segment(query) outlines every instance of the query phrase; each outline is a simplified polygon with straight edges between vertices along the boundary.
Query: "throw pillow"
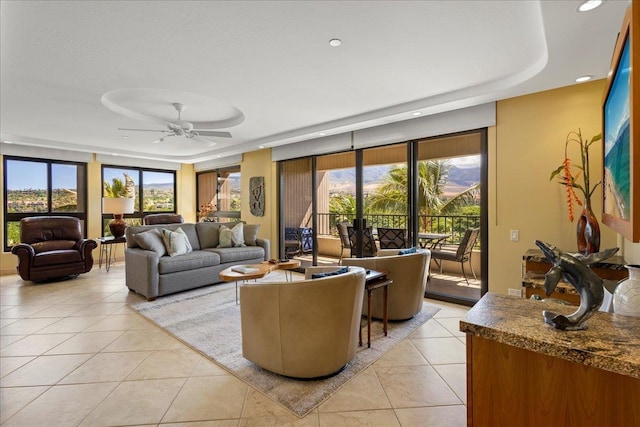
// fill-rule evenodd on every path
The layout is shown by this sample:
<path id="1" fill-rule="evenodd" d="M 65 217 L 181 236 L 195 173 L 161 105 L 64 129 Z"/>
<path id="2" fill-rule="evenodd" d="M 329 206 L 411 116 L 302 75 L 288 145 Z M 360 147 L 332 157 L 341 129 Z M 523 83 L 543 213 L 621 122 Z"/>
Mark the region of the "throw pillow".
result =
<path id="1" fill-rule="evenodd" d="M 349 271 L 348 266 L 346 266 L 337 270 L 329 272 L 319 273 L 315 273 L 311 275 L 311 278 L 314 279 L 327 277 L 334 276 L 346 273 Z"/>
<path id="2" fill-rule="evenodd" d="M 219 231 L 219 242 L 218 248 L 238 247 L 245 246 L 244 240 L 243 223 L 237 223 L 231 230 L 228 227 L 221 225 Z"/>
<path id="3" fill-rule="evenodd" d="M 398 253 L 398 255 L 402 255 L 415 253 L 417 252 L 417 248 L 415 247 L 410 247 L 412 248 L 401 249 Z"/>
<path id="4" fill-rule="evenodd" d="M 256 240 L 260 226 L 259 224 L 254 224 L 250 225 L 244 224 L 244 243 L 249 246 L 256 246 L 257 244 Z"/>
<path id="5" fill-rule="evenodd" d="M 143 249 L 152 251 L 156 252 L 160 256 L 167 254 L 166 250 L 161 232 L 158 229 L 154 228 L 150 230 L 140 233 L 134 234 L 134 239 L 139 246 Z"/>
<path id="6" fill-rule="evenodd" d="M 168 253 L 171 257 L 192 252 L 192 247 L 185 232 L 179 227 L 173 231 L 166 229 L 162 229 L 163 240 Z"/>

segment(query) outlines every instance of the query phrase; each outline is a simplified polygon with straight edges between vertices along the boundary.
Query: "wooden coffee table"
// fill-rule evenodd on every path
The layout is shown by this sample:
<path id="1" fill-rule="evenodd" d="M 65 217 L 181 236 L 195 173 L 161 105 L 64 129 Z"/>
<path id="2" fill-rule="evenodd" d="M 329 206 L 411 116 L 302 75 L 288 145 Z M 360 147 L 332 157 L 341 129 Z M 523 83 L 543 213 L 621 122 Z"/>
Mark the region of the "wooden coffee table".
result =
<path id="1" fill-rule="evenodd" d="M 241 281 L 254 280 L 262 278 L 270 272 L 277 269 L 285 270 L 285 276 L 288 282 L 292 280 L 291 271 L 292 270 L 300 266 L 300 261 L 296 260 L 288 260 L 285 262 L 272 263 L 268 261 L 265 261 L 259 264 L 244 264 L 232 266 L 220 272 L 219 275 L 220 279 L 228 282 L 235 281 L 236 293 L 236 305 L 238 302 L 238 282 Z M 233 270 L 240 266 L 256 268 L 258 271 L 245 273 L 244 273 Z M 287 271 L 289 271 L 289 276 L 287 276 Z"/>

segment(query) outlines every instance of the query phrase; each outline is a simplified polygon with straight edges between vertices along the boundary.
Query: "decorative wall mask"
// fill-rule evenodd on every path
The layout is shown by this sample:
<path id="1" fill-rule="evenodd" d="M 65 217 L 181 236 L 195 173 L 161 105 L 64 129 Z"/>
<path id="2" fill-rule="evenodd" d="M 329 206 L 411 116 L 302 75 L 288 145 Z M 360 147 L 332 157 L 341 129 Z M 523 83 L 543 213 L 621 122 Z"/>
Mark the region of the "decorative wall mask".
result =
<path id="1" fill-rule="evenodd" d="M 264 194 L 264 177 L 250 177 L 250 199 L 249 201 L 251 214 L 255 216 L 264 216 L 265 195 Z"/>

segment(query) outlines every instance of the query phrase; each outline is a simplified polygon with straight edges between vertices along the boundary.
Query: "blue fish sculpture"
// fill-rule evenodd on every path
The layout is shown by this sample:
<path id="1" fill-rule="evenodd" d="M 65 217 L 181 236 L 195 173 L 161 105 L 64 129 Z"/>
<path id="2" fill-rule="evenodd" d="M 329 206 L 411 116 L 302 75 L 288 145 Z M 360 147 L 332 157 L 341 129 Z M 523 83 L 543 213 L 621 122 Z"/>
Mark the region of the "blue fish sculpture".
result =
<path id="1" fill-rule="evenodd" d="M 572 285 L 577 291 L 580 297 L 580 304 L 578 310 L 567 316 L 544 310 L 543 314 L 545 322 L 560 330 L 579 330 L 588 328 L 585 322 L 600 308 L 603 301 L 604 295 L 603 280 L 594 273 L 588 266 L 606 259 L 615 254 L 620 248 L 612 248 L 585 256 L 581 254 L 569 254 L 561 251 L 554 246 L 536 239 L 535 244 L 539 247 L 553 266 L 546 274 L 544 283 L 546 295 L 551 296 L 561 278 Z"/>

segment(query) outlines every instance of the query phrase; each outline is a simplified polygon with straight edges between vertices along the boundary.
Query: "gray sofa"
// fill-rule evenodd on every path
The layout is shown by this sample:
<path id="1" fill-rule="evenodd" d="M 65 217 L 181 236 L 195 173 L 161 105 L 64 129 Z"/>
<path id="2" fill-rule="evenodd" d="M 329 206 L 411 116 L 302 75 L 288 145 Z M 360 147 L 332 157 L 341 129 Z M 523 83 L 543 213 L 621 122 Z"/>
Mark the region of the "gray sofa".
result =
<path id="1" fill-rule="evenodd" d="M 269 259 L 270 249 L 269 240 L 257 238 L 258 225 L 244 225 L 244 238 L 246 246 L 218 248 L 219 242 L 219 226 L 224 225 L 231 228 L 237 223 L 225 223 L 203 222 L 195 223 L 131 226 L 126 229 L 127 248 L 125 254 L 126 286 L 131 290 L 144 296 L 149 300 L 153 300 L 157 297 L 220 282 L 219 273 L 230 266 L 240 264 L 255 264 Z M 140 246 L 138 234 L 156 229 L 160 231 L 164 229 L 174 231 L 179 228 L 183 229 L 193 250 L 186 254 L 171 256 L 167 254 L 161 255 L 162 250 L 144 249 Z"/>

